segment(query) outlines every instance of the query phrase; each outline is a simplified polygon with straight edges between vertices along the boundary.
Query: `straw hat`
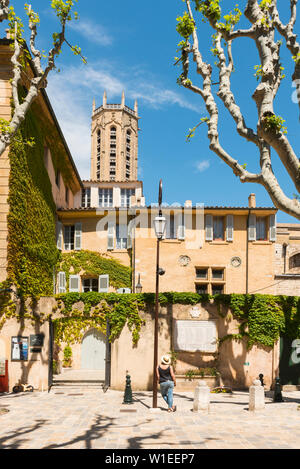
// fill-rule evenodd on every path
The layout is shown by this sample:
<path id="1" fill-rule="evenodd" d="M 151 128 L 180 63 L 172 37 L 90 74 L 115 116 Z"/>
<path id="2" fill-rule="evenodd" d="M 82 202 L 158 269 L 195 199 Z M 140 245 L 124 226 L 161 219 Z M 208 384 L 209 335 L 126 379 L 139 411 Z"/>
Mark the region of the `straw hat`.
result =
<path id="1" fill-rule="evenodd" d="M 167 355 L 163 355 L 161 358 L 161 362 L 166 365 L 170 365 L 171 363 L 171 358 Z"/>

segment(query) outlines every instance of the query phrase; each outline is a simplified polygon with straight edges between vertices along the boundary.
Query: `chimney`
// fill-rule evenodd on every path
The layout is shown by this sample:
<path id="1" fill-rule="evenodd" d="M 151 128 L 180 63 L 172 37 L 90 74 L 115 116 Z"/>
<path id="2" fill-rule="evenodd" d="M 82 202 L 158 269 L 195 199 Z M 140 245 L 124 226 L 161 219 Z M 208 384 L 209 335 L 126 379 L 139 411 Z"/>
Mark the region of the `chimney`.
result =
<path id="1" fill-rule="evenodd" d="M 251 193 L 248 198 L 248 207 L 251 208 L 256 208 L 256 197 L 254 193 Z"/>
<path id="2" fill-rule="evenodd" d="M 190 200 L 186 200 L 184 206 L 187 208 L 192 208 L 192 201 Z"/>

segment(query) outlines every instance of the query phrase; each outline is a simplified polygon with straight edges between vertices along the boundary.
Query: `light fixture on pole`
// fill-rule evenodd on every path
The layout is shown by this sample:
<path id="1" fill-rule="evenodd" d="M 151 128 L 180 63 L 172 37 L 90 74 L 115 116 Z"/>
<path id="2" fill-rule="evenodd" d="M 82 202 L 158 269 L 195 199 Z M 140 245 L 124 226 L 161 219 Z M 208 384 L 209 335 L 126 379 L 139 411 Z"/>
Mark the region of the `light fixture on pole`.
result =
<path id="1" fill-rule="evenodd" d="M 157 408 L 157 389 L 158 385 L 156 371 L 158 364 L 158 320 L 159 298 L 159 276 L 162 275 L 163 269 L 160 269 L 159 265 L 160 243 L 163 237 L 166 227 L 166 218 L 162 214 L 161 206 L 162 202 L 162 180 L 160 180 L 159 187 L 159 196 L 158 200 L 159 212 L 158 216 L 154 220 L 154 226 L 155 232 L 157 239 L 157 248 L 156 271 L 156 281 L 155 304 L 155 315 L 154 338 L 154 354 L 153 377 L 153 408 Z"/>
<path id="2" fill-rule="evenodd" d="M 140 273 L 138 276 L 138 283 L 136 284 L 135 291 L 137 293 L 141 293 L 142 291 L 142 285 L 140 281 Z"/>

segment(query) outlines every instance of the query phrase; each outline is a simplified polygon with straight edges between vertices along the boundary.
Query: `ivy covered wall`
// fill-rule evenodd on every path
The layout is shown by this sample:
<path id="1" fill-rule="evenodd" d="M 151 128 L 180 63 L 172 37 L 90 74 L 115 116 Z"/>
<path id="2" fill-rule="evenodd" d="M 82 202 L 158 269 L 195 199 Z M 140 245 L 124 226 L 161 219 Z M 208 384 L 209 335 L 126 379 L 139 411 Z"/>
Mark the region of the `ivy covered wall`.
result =
<path id="1" fill-rule="evenodd" d="M 11 168 L 9 182 L 9 196 L 8 200 L 10 208 L 8 216 L 8 280 L 16 286 L 21 297 L 32 297 L 47 296 L 53 294 L 53 269 L 58 260 L 59 252 L 56 246 L 56 208 L 53 200 L 50 180 L 44 164 L 44 145 L 46 145 L 45 131 L 37 114 L 38 107 L 32 106 L 27 115 L 26 119 L 11 146 L 9 154 Z M 27 144 L 33 138 L 35 142 L 31 145 Z M 47 141 L 51 140 L 51 135 L 47 136 Z"/>

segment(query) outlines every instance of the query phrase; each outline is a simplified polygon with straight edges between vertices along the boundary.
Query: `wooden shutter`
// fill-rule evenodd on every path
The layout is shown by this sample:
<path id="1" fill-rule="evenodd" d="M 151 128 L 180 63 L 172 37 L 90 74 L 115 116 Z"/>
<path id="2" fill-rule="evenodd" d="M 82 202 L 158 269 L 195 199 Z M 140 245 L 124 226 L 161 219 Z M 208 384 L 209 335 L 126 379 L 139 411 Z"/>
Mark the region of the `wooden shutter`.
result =
<path id="1" fill-rule="evenodd" d="M 233 242 L 234 226 L 234 216 L 232 215 L 227 215 L 226 220 L 226 240 L 231 242 L 232 240 Z"/>
<path id="2" fill-rule="evenodd" d="M 276 215 L 270 215 L 269 220 L 269 240 L 273 242 L 277 241 L 276 240 Z"/>
<path id="3" fill-rule="evenodd" d="M 114 227 L 113 223 L 108 223 L 107 236 L 107 250 L 113 250 L 114 248 Z"/>
<path id="4" fill-rule="evenodd" d="M 127 249 L 131 249 L 132 247 L 132 238 L 134 235 L 134 221 L 132 220 L 130 220 L 128 224 L 127 241 Z"/>
<path id="5" fill-rule="evenodd" d="M 63 226 L 61 222 L 57 222 L 57 249 L 62 250 L 63 246 Z"/>
<path id="6" fill-rule="evenodd" d="M 211 215 L 206 215 L 205 218 L 205 233 L 206 241 L 212 241 L 213 239 L 213 216 Z"/>
<path id="7" fill-rule="evenodd" d="M 249 218 L 248 235 L 248 240 L 251 241 L 255 241 L 256 239 L 256 215 L 254 214 L 250 214 Z"/>
<path id="8" fill-rule="evenodd" d="M 58 275 L 58 292 L 61 293 L 66 293 L 66 277 L 65 272 L 59 272 Z"/>
<path id="9" fill-rule="evenodd" d="M 185 238 L 185 224 L 184 215 L 185 214 L 181 213 L 177 215 L 177 216 L 179 220 L 177 231 L 177 239 L 180 240 L 184 240 Z"/>
<path id="10" fill-rule="evenodd" d="M 80 276 L 78 275 L 70 275 L 69 280 L 69 292 L 79 292 L 80 288 Z"/>
<path id="11" fill-rule="evenodd" d="M 82 223 L 76 223 L 75 226 L 75 233 L 74 246 L 75 250 L 81 250 L 81 246 L 82 230 Z"/>
<path id="12" fill-rule="evenodd" d="M 99 280 L 98 291 L 102 293 L 107 293 L 109 290 L 109 275 L 105 274 L 107 275 L 101 275 L 99 276 Z"/>

